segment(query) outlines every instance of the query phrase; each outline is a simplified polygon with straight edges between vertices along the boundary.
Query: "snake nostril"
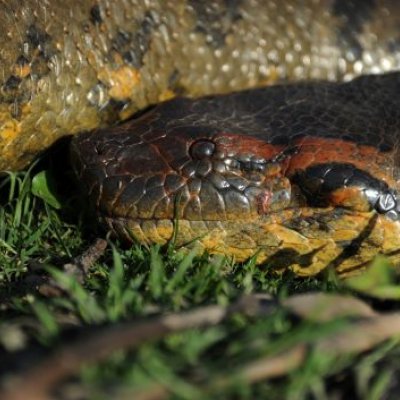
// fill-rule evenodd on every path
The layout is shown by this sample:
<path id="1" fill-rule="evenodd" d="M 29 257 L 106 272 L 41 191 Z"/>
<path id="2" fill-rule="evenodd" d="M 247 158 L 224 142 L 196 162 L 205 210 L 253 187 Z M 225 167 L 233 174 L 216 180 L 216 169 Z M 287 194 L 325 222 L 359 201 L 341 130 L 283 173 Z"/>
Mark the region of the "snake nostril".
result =
<path id="1" fill-rule="evenodd" d="M 394 197 L 391 193 L 389 193 L 382 195 L 379 199 L 377 205 L 378 211 L 382 212 L 386 212 L 390 211 L 395 208 L 396 204 L 396 201 Z"/>
<path id="2" fill-rule="evenodd" d="M 193 143 L 190 149 L 190 152 L 193 158 L 197 159 L 201 159 L 212 156 L 215 150 L 216 146 L 212 141 L 206 140 L 200 140 Z"/>

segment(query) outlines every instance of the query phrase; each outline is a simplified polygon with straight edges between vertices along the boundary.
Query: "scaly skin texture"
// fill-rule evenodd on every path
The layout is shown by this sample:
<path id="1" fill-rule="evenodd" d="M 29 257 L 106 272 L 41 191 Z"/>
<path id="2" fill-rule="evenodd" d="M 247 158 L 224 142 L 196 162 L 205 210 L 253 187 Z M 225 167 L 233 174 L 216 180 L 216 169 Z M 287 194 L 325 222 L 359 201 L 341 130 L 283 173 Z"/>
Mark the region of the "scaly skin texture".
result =
<path id="1" fill-rule="evenodd" d="M 226 92 L 284 80 L 315 79 L 347 79 L 362 73 L 388 71 L 400 66 L 398 49 L 399 26 L 399 8 L 396 0 L 356 0 L 352 1 L 314 0 L 300 1 L 290 0 L 222 0 L 208 3 L 192 0 L 163 1 L 115 0 L 0 0 L 0 170 L 18 169 L 26 166 L 32 158 L 60 137 L 108 125 L 127 118 L 137 110 L 179 94 L 194 96 Z"/>
<path id="2" fill-rule="evenodd" d="M 364 268 L 379 251 L 396 263 L 400 261 L 399 131 L 400 127 L 400 72 L 385 75 L 361 77 L 344 84 L 322 82 L 277 86 L 197 99 L 178 98 L 159 105 L 139 117 L 117 127 L 80 135 L 73 140 L 72 153 L 77 172 L 99 214 L 117 234 L 129 240 L 135 239 L 147 243 L 165 244 L 173 238 L 177 246 L 198 245 L 212 253 L 229 254 L 242 261 L 256 255 L 258 262 L 266 262 L 278 270 L 289 268 L 303 276 L 315 274 L 330 265 L 341 274 L 349 274 Z"/>
<path id="3" fill-rule="evenodd" d="M 179 95 L 196 96 L 231 92 L 235 90 L 281 82 L 303 80 L 347 80 L 361 74 L 387 72 L 399 68 L 400 7 L 396 0 L 286 0 L 223 0 L 212 2 L 189 0 L 168 1 L 110 0 L 46 0 L 0 0 L 0 170 L 17 169 L 26 166 L 32 158 L 60 137 L 111 125 L 150 105 Z M 112 136 L 131 129 L 130 124 L 97 134 L 101 142 L 86 142 L 96 146 L 75 146 L 74 157 L 85 178 L 92 198 L 111 227 L 121 234 L 147 242 L 164 243 L 173 236 L 173 218 L 179 217 L 178 246 L 199 237 L 202 246 L 212 252 L 234 255 L 240 261 L 258 253 L 258 261 L 268 261 L 277 268 L 291 268 L 300 275 L 315 274 L 330 264 L 343 274 L 362 268 L 379 250 L 398 262 L 399 240 L 397 169 L 398 164 L 397 143 L 396 118 L 387 114 L 384 107 L 375 113 L 386 95 L 375 104 L 370 95 L 376 88 L 374 83 L 366 94 L 368 110 L 360 108 L 348 116 L 344 107 L 341 120 L 330 115 L 331 105 L 311 111 L 325 97 L 306 92 L 324 90 L 324 84 L 299 89 L 300 98 L 295 97 L 295 104 L 307 103 L 303 120 L 267 119 L 274 134 L 253 131 L 254 126 L 230 125 L 215 137 L 195 129 L 191 133 L 149 132 L 141 126 L 122 146 L 146 143 L 139 153 L 116 155 L 122 145 Z M 279 89 L 275 101 L 269 102 L 271 116 L 280 109 L 275 106 L 289 93 L 289 107 L 293 98 L 291 89 Z M 224 172 L 214 158 L 221 146 L 226 150 L 221 160 L 234 159 Z M 313 128 L 316 117 L 320 128 L 301 137 L 294 135 L 299 126 Z M 182 154 L 190 149 L 199 165 L 184 165 Z M 339 106 L 347 100 L 333 95 L 327 97 Z M 145 179 L 130 189 L 130 181 L 144 175 Z M 142 117 L 158 120 L 158 109 Z M 371 134 L 383 130 L 381 122 L 390 129 L 382 136 Z M 240 178 L 251 182 L 249 191 L 242 187 Z M 260 106 L 247 121 L 251 123 L 264 106 Z M 167 142 L 154 144 L 166 133 Z M 216 148 L 194 139 L 209 140 Z M 237 175 L 230 182 L 224 173 Z M 179 176 L 163 182 L 167 174 Z M 388 96 L 397 99 L 398 91 Z M 183 178 L 182 191 L 178 190 Z"/>

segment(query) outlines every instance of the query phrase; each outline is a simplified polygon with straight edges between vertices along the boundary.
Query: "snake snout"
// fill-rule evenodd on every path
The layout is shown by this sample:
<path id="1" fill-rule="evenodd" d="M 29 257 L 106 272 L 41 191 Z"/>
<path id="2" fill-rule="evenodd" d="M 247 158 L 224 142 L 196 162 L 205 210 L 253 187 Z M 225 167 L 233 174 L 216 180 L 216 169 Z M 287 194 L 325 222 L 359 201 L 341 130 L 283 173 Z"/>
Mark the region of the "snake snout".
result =
<path id="1" fill-rule="evenodd" d="M 132 122 L 132 130 L 114 131 L 102 131 L 82 136 L 74 142 L 73 149 L 74 157 L 78 159 L 78 174 L 87 184 L 87 192 L 103 217 L 132 220 L 173 220 L 177 218 L 192 221 L 218 221 L 241 220 L 246 221 L 285 207 L 291 202 L 291 188 L 288 179 L 284 177 L 280 165 L 254 152 L 250 152 L 247 146 L 243 146 L 240 134 L 236 138 L 236 146 L 226 144 L 223 135 L 196 139 L 186 138 L 181 135 L 152 133 L 151 141 L 134 135 L 135 122 Z"/>

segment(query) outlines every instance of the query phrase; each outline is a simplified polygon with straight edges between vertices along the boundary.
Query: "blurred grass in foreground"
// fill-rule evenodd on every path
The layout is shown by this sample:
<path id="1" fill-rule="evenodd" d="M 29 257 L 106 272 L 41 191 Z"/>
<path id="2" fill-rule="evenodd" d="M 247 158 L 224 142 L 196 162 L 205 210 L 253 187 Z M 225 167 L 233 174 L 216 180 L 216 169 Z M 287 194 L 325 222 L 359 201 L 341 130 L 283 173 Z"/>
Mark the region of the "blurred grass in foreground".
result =
<path id="1" fill-rule="evenodd" d="M 198 255 L 195 250 L 185 254 L 170 248 L 135 246 L 127 249 L 111 241 L 106 254 L 92 267 L 83 284 L 61 270 L 62 266 L 84 250 L 96 236 L 84 216 L 76 213 L 78 200 L 76 192 L 55 194 L 50 183 L 53 179 L 48 171 L 41 171 L 32 178 L 32 173 L 8 173 L 0 183 L 0 298 L 1 303 L 0 326 L 0 356 L 7 361 L 0 369 L 3 379 L 13 373 L 13 361 L 32 348 L 48 350 L 58 347 L 81 329 L 176 311 L 189 310 L 194 307 L 209 304 L 229 305 L 243 293 L 265 293 L 282 300 L 292 294 L 318 290 L 336 293 L 361 293 L 366 296 L 379 298 L 378 307 L 398 311 L 400 287 L 398 277 L 382 258 L 377 259 L 367 274 L 343 283 L 328 274 L 325 279 L 298 279 L 289 273 L 278 276 L 251 261 L 238 265 L 223 257 Z M 339 334 L 349 321 L 342 318 L 324 323 L 297 320 L 282 307 L 277 307 L 269 316 L 254 319 L 238 315 L 217 326 L 172 334 L 161 340 L 143 345 L 137 351 L 117 352 L 105 362 L 83 368 L 78 379 L 72 380 L 59 389 L 60 398 L 74 398 L 71 393 L 90 399 L 127 398 L 160 385 L 168 388 L 172 398 L 187 399 L 235 399 L 339 399 L 354 398 L 367 399 L 396 398 L 397 366 L 400 349 L 396 341 L 389 341 L 363 356 L 351 355 L 337 357 L 313 351 L 313 344 L 332 333 Z M 311 349 L 304 365 L 282 378 L 250 384 L 238 375 L 241 366 L 259 358 L 284 351 L 298 343 L 306 343 Z M 50 298 L 42 296 L 22 283 L 32 271 L 52 277 L 62 289 L 62 295 Z M 223 387 L 212 384 L 222 377 L 229 380 Z"/>

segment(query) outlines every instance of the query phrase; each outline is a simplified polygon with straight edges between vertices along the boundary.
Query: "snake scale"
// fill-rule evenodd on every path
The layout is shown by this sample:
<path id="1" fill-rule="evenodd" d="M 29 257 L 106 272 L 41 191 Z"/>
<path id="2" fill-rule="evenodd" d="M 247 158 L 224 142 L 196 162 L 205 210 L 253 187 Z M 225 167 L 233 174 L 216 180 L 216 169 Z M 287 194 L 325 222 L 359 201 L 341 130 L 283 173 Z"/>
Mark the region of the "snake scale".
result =
<path id="1" fill-rule="evenodd" d="M 400 261 L 399 128 L 400 5 L 394 0 L 308 0 L 300 1 L 234 0 L 204 1 L 100 0 L 66 1 L 0 0 L 0 170 L 20 169 L 28 164 L 35 156 L 62 136 L 80 133 L 72 142 L 72 163 L 101 218 L 120 236 L 148 243 L 167 243 L 173 236 L 178 246 L 198 245 L 212 253 L 232 254 L 238 262 L 253 256 L 279 270 L 289 268 L 302 277 L 314 274 L 331 265 L 342 275 L 364 268 L 378 252 L 385 254 L 396 263 Z M 141 115 L 116 126 L 142 109 Z"/>

